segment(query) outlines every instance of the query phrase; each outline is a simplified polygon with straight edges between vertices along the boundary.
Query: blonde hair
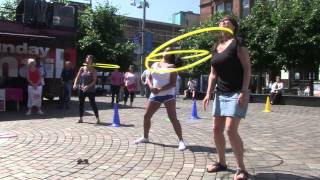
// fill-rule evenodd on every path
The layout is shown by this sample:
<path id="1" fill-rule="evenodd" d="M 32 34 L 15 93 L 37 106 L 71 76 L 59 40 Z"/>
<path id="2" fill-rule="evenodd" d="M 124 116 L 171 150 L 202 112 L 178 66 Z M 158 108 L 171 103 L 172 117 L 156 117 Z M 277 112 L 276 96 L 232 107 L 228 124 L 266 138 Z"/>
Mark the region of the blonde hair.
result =
<path id="1" fill-rule="evenodd" d="M 27 61 L 27 65 L 29 66 L 34 65 L 36 64 L 36 60 L 33 58 L 29 58 Z"/>

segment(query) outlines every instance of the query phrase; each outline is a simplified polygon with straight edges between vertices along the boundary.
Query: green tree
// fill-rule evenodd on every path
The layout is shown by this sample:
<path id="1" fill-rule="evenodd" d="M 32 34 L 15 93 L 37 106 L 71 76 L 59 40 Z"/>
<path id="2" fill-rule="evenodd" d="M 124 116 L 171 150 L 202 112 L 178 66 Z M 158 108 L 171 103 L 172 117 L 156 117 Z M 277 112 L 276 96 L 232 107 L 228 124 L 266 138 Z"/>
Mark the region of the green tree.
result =
<path id="1" fill-rule="evenodd" d="M 288 68 L 299 66 L 313 67 L 320 62 L 319 55 L 320 57 L 319 45 L 320 47 L 320 34 L 319 36 L 320 28 L 320 0 L 307 0 L 303 1 L 295 0 L 289 0 L 287 1 L 280 1 L 278 4 L 273 16 L 273 20 L 275 25 L 274 41 L 276 50 L 280 53 L 282 57 L 278 59 L 279 63 Z"/>
<path id="2" fill-rule="evenodd" d="M 281 68 L 289 69 L 302 67 L 309 72 L 316 72 L 315 68 L 319 65 L 320 59 L 319 60 L 320 53 L 319 49 L 320 43 L 320 0 L 304 0 L 306 1 L 295 0 L 277 1 L 277 4 L 273 4 L 268 1 L 261 0 L 257 0 L 250 15 L 241 21 L 240 31 L 242 35 L 247 41 L 254 69 L 258 72 L 268 70 L 273 76 L 277 73 L 279 73 Z"/>
<path id="3" fill-rule="evenodd" d="M 78 44 L 80 57 L 84 57 L 86 53 L 87 54 L 93 54 L 96 58 L 95 62 L 104 63 L 114 63 L 120 65 L 122 70 L 128 67 L 128 65 L 132 63 L 134 44 L 126 40 L 123 35 L 124 29 L 125 20 L 123 16 L 116 15 L 118 9 L 110 5 L 107 1 L 105 4 L 100 4 L 94 9 L 88 8 L 84 11 L 80 17 L 79 27 L 79 39 Z"/>
<path id="4" fill-rule="evenodd" d="M 19 1 L 15 0 L 6 0 L 0 4 L 0 19 L 4 20 L 15 21 L 16 19 L 16 8 L 18 5 Z"/>
<path id="5" fill-rule="evenodd" d="M 274 24 L 272 17 L 273 10 L 274 6 L 267 1 L 257 1 L 254 6 L 250 15 L 240 21 L 240 36 L 244 38 L 247 46 L 249 50 L 252 64 L 255 71 L 260 72 L 264 70 L 271 69 L 277 71 L 281 69 L 282 64 L 279 64 L 276 60 L 278 55 L 275 51 L 274 36 L 275 33 Z"/>

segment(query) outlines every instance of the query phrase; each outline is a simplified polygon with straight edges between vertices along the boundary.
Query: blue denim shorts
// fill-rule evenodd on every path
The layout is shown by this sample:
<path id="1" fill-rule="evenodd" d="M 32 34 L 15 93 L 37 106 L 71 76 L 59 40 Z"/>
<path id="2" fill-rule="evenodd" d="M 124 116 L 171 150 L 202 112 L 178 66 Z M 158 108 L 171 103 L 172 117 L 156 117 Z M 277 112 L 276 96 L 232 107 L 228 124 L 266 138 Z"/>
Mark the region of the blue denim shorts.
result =
<path id="1" fill-rule="evenodd" d="M 233 92 L 229 93 L 221 92 L 216 92 L 213 104 L 213 108 L 212 115 L 215 116 L 231 117 L 240 118 L 245 118 L 248 107 L 248 105 L 247 103 L 244 107 L 240 107 L 237 101 L 240 94 L 240 92 Z"/>
<path id="2" fill-rule="evenodd" d="M 165 103 L 167 102 L 175 99 L 175 96 L 173 95 L 166 95 L 164 96 L 152 96 L 149 98 L 149 102 L 150 101 L 161 103 Z"/>

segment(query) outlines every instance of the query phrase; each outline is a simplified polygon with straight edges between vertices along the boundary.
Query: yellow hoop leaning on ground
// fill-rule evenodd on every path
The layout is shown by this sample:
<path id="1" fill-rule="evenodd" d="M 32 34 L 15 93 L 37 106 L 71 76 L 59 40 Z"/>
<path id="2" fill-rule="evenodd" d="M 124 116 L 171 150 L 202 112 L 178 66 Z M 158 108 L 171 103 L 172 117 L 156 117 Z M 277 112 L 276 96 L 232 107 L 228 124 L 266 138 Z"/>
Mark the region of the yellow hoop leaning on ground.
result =
<path id="1" fill-rule="evenodd" d="M 214 31 L 224 31 L 229 33 L 233 35 L 233 31 L 228 28 L 218 27 L 208 27 L 210 28 L 205 28 L 196 30 L 179 36 L 168 41 L 164 43 L 151 52 L 146 58 L 145 62 L 145 66 L 149 71 L 159 73 L 166 73 L 182 71 L 187 69 L 192 68 L 210 59 L 212 56 L 209 51 L 205 50 L 176 50 L 165 52 L 157 53 L 161 50 L 165 48 L 174 43 L 191 36 L 207 32 Z M 206 56 L 201 59 L 195 62 L 178 68 L 170 69 L 156 70 L 152 68 L 149 66 L 149 62 L 157 62 L 161 60 L 159 59 L 154 59 L 152 58 L 164 56 L 164 54 L 188 54 L 192 53 L 195 55 L 191 55 L 187 56 L 181 58 L 185 60 L 204 56 Z"/>

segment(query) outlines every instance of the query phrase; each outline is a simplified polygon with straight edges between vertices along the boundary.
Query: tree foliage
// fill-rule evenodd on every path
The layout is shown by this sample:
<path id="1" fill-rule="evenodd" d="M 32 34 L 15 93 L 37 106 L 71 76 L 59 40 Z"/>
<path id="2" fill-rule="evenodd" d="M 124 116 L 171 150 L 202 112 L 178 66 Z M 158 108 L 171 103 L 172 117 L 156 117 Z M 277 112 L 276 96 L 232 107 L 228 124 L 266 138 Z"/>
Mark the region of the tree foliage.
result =
<path id="1" fill-rule="evenodd" d="M 320 0 L 295 0 L 277 1 L 277 5 L 269 1 L 261 0 L 257 0 L 251 11 L 251 14 L 245 18 L 240 20 L 239 36 L 244 39 L 249 50 L 254 72 L 259 72 L 267 70 L 272 70 L 272 72 L 279 72 L 281 68 L 303 67 L 313 69 L 320 63 L 320 14 Z M 187 39 L 179 44 L 184 49 L 205 49 L 210 50 L 216 40 L 215 33 L 206 33 Z M 204 23 L 199 27 L 195 27 L 185 31 L 188 32 L 200 28 L 217 26 L 218 20 L 222 18 L 223 14 L 215 14 L 211 19 Z M 206 74 L 209 70 L 209 63 L 193 68 L 190 72 L 197 74 Z"/>
<path id="2" fill-rule="evenodd" d="M 5 20 L 11 21 L 15 21 L 16 17 L 16 8 L 18 5 L 19 1 L 13 0 L 5 0 L 4 2 L 0 3 L 0 19 Z"/>
<path id="3" fill-rule="evenodd" d="M 320 54 L 319 48 L 320 44 L 320 15 L 320 0 L 304 0 L 306 1 L 295 0 L 277 1 L 277 4 L 268 3 L 268 1 L 258 0 L 252 10 L 251 15 L 241 21 L 241 34 L 247 39 L 250 53 L 254 66 L 259 69 L 277 69 L 286 68 L 288 69 L 299 66 L 310 67 L 314 66 L 320 62 L 319 58 Z"/>
<path id="4" fill-rule="evenodd" d="M 93 54 L 96 58 L 95 62 L 104 63 L 114 63 L 120 65 L 123 70 L 128 67 L 129 63 L 131 65 L 134 46 L 132 42 L 126 41 L 123 35 L 125 21 L 124 17 L 116 15 L 118 9 L 108 4 L 108 2 L 104 4 L 100 4 L 94 9 L 89 8 L 84 11 L 80 17 L 79 27 L 79 40 L 78 44 L 80 56 L 84 57 L 85 54 Z"/>

